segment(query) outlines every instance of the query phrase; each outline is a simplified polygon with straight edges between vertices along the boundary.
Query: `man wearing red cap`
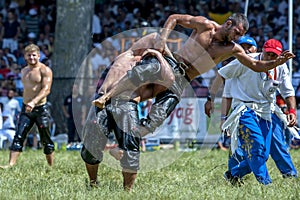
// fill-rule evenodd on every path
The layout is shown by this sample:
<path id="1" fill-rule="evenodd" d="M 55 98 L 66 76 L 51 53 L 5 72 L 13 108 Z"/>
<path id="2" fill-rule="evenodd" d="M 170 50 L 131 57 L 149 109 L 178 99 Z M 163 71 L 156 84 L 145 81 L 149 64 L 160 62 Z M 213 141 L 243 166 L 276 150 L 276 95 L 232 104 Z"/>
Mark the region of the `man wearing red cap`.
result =
<path id="1" fill-rule="evenodd" d="M 266 163 L 270 152 L 271 142 L 272 132 L 276 127 L 272 127 L 272 121 L 279 119 L 280 114 L 272 116 L 271 113 L 276 112 L 274 109 L 274 101 L 277 89 L 281 92 L 281 95 L 285 98 L 289 111 L 287 116 L 286 125 L 293 126 L 296 122 L 295 102 L 294 91 L 289 76 L 289 72 L 286 64 L 280 65 L 273 70 L 265 72 L 257 73 L 242 65 L 238 60 L 234 60 L 226 66 L 219 70 L 219 74 L 226 79 L 232 78 L 232 83 L 237 87 L 232 87 L 230 93 L 233 98 L 232 107 L 235 109 L 222 126 L 223 130 L 229 130 L 231 134 L 232 150 L 235 151 L 238 145 L 244 159 L 225 173 L 225 177 L 233 184 L 239 183 L 241 177 L 249 173 L 253 172 L 257 180 L 262 184 L 266 185 L 272 182 L 267 170 Z M 282 52 L 282 46 L 280 42 L 274 39 L 270 39 L 264 44 L 262 53 L 254 54 L 249 55 L 259 60 L 272 60 L 277 58 Z"/>

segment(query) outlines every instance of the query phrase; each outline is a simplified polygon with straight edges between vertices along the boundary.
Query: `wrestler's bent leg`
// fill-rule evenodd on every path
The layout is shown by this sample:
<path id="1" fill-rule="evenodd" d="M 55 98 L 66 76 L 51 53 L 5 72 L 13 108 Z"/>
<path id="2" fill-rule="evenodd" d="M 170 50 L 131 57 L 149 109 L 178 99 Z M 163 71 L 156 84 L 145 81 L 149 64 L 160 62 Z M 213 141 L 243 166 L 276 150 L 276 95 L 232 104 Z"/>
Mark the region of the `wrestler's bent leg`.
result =
<path id="1" fill-rule="evenodd" d="M 154 132 L 156 128 L 158 128 L 164 121 L 172 112 L 174 110 L 176 106 L 179 102 L 180 97 L 179 97 L 169 90 L 162 92 L 158 95 L 157 95 L 155 103 L 153 104 L 149 113 L 147 117 L 147 119 L 143 119 L 141 120 L 141 124 L 147 128 L 149 132 Z M 142 138 L 145 135 L 141 135 Z"/>
<path id="2" fill-rule="evenodd" d="M 103 151 L 107 142 L 107 137 L 109 133 L 106 108 L 102 110 L 94 106 L 92 106 L 90 110 L 85 124 L 82 131 L 81 135 L 81 139 L 83 143 L 83 146 L 81 150 L 81 157 L 84 161 L 89 178 L 91 187 L 97 187 L 98 183 L 97 180 L 97 176 L 99 163 L 101 163 L 103 159 Z"/>
<path id="3" fill-rule="evenodd" d="M 109 99 L 127 91 L 131 93 L 135 90 L 140 86 L 147 83 L 152 83 L 162 78 L 161 77 L 160 73 L 161 67 L 159 61 L 156 57 L 152 56 L 146 56 L 142 61 L 130 70 L 127 72 L 127 76 L 124 76 L 114 88 L 110 90 L 110 91 L 94 101 L 93 102 L 94 105 L 100 108 L 104 108 L 105 104 L 105 102 Z"/>
<path id="4" fill-rule="evenodd" d="M 88 115 L 88 116 L 82 131 L 80 135 L 84 146 L 84 148 L 82 148 L 82 153 L 86 154 L 85 153 L 84 149 L 85 149 L 97 160 L 102 161 L 103 155 L 103 151 L 105 147 L 107 142 L 107 138 L 110 133 L 108 126 L 107 112 L 106 109 L 100 109 L 97 107 L 93 106 L 92 105 Z"/>
<path id="5" fill-rule="evenodd" d="M 102 160 L 103 159 L 99 160 L 97 159 L 85 148 L 84 144 L 83 146 L 80 153 L 81 153 L 81 158 L 84 160 L 86 168 L 89 178 L 90 183 L 89 183 L 91 187 L 97 187 L 98 184 L 97 179 L 98 168 L 99 164 Z M 103 154 L 101 154 L 101 158 L 103 158 Z"/>
<path id="6" fill-rule="evenodd" d="M 125 190 L 130 190 L 133 186 L 139 167 L 139 161 L 140 153 L 139 149 L 140 139 L 140 135 L 138 131 L 139 121 L 138 119 L 137 104 L 133 102 L 123 101 L 125 102 L 115 102 L 107 106 L 108 114 L 109 121 L 114 122 L 110 124 L 114 129 L 115 135 L 117 140 L 119 144 L 119 148 L 124 151 L 123 156 L 120 160 L 124 180 L 123 185 Z"/>
<path id="7" fill-rule="evenodd" d="M 179 102 L 184 89 L 189 84 L 189 80 L 185 79 L 187 78 L 181 74 L 176 63 L 170 61 L 169 63 L 172 67 L 175 73 L 175 80 L 174 82 L 169 89 L 160 93 L 156 96 L 156 100 L 154 104 L 153 104 L 149 113 L 146 120 L 141 120 L 141 122 L 149 132 L 154 132 L 156 128 L 160 126 L 164 121 L 172 112 L 175 108 L 176 106 Z M 146 133 L 142 133 L 142 137 L 146 135 Z"/>

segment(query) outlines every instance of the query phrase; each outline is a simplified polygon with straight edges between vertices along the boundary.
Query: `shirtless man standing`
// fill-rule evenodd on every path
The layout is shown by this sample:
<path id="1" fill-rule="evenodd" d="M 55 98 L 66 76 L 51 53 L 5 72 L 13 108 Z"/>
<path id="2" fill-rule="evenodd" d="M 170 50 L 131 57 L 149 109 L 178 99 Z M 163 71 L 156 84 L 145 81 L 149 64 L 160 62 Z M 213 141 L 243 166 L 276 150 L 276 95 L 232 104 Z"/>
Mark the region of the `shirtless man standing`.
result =
<path id="1" fill-rule="evenodd" d="M 2 168 L 7 168 L 11 167 L 16 164 L 18 158 L 22 151 L 23 147 L 24 140 L 26 139 L 28 133 L 34 124 L 34 122 L 37 126 L 40 134 L 41 141 L 43 145 L 44 149 L 44 153 L 46 156 L 47 163 L 51 166 L 53 165 L 54 155 L 54 144 L 50 137 L 50 114 L 48 108 L 46 104 L 48 96 L 50 92 L 52 83 L 52 73 L 51 69 L 47 66 L 39 62 L 40 56 L 40 50 L 38 46 L 33 44 L 31 44 L 25 47 L 25 55 L 24 55 L 27 65 L 21 72 L 22 76 L 22 82 L 24 86 L 23 100 L 23 104 L 19 119 L 17 126 L 17 130 L 12 144 L 10 150 L 9 164 L 4 166 L 0 166 Z"/>

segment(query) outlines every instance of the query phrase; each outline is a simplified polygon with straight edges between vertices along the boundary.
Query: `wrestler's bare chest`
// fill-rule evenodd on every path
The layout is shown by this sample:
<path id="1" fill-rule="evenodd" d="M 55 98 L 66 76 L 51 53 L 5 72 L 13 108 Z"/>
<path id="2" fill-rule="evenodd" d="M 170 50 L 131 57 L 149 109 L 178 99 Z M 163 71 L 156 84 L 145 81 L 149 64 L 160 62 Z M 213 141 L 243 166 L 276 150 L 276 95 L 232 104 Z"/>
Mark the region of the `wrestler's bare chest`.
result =
<path id="1" fill-rule="evenodd" d="M 183 47 L 184 48 L 178 51 L 182 51 L 182 55 L 188 58 L 189 62 L 197 65 L 201 64 L 201 60 L 206 56 L 210 57 L 211 61 L 214 61 L 214 63 L 217 63 L 224 59 L 224 57 L 228 57 L 231 53 L 234 45 L 230 42 L 221 42 L 217 40 L 213 39 L 214 30 L 210 30 L 205 32 L 192 34 L 190 38 L 188 39 Z"/>
<path id="2" fill-rule="evenodd" d="M 208 46 L 207 51 L 213 61 L 218 62 L 222 60 L 223 58 L 229 56 L 227 55 L 231 55 L 233 47 L 232 43 L 226 44 L 227 43 L 213 42 Z"/>
<path id="3" fill-rule="evenodd" d="M 32 68 L 34 69 L 27 68 L 29 69 L 25 69 L 22 75 L 22 81 L 25 86 L 35 85 L 39 83 L 41 83 L 42 79 L 42 77 L 39 69 L 37 68 Z"/>

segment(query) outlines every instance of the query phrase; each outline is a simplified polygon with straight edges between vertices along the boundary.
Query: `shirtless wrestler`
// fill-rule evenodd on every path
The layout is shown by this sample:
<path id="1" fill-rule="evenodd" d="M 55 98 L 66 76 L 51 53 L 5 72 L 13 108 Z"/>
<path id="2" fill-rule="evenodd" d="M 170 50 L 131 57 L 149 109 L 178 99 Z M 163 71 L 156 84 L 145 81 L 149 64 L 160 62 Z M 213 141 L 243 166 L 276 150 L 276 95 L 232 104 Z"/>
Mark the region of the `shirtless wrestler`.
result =
<path id="1" fill-rule="evenodd" d="M 139 156 L 140 132 L 129 130 L 134 128 L 139 131 L 144 127 L 139 127 L 140 122 L 137 116 L 137 103 L 145 99 L 151 98 L 153 95 L 153 90 L 157 91 L 162 91 L 171 86 L 175 80 L 175 76 L 172 69 L 159 53 L 156 64 L 159 63 L 164 66 L 160 72 L 163 76 L 165 78 L 164 85 L 157 85 L 151 84 L 143 85 L 133 92 L 129 90 L 128 94 L 124 94 L 116 101 L 109 102 L 105 109 L 96 109 L 96 113 L 92 112 L 92 115 L 96 115 L 97 124 L 93 124 L 94 118 L 89 116 L 82 134 L 82 140 L 84 145 L 81 151 L 82 158 L 85 162 L 87 171 L 90 179 L 90 185 L 94 187 L 97 182 L 97 173 L 99 164 L 102 160 L 103 152 L 107 139 L 106 137 L 109 132 L 114 131 L 120 147 L 109 152 L 118 160 L 120 160 L 124 182 L 124 189 L 129 190 L 131 189 L 134 182 L 139 165 Z M 158 53 L 153 50 L 155 39 L 157 37 L 157 33 L 152 33 L 145 36 L 134 43 L 132 47 L 122 54 L 115 58 L 106 76 L 105 80 L 97 92 L 102 95 L 110 91 L 121 78 L 139 62 L 140 62 L 145 66 L 147 61 L 141 61 L 141 56 L 145 54 L 153 54 Z M 130 118 L 125 113 L 129 113 Z M 113 112 L 117 110 L 122 112 Z M 109 109 L 107 109 L 108 107 L 114 107 Z M 168 51 L 167 46 L 165 51 Z"/>
<path id="2" fill-rule="evenodd" d="M 158 50 L 165 55 L 175 59 L 175 62 L 184 63 L 186 75 L 190 80 L 214 67 L 218 63 L 225 60 L 230 57 L 234 56 L 244 65 L 257 72 L 262 72 L 273 68 L 284 63 L 289 59 L 294 57 L 294 54 L 288 51 L 284 51 L 276 60 L 266 61 L 259 61 L 252 58 L 246 54 L 241 46 L 233 42 L 238 40 L 239 37 L 245 34 L 249 27 L 247 19 L 243 14 L 235 13 L 226 20 L 224 24 L 220 25 L 202 16 L 195 16 L 179 14 L 170 15 L 165 24 L 159 37 L 156 38 L 154 49 Z M 170 55 L 170 52 L 164 52 L 167 39 L 170 33 L 176 25 L 179 25 L 193 30 L 190 36 L 183 46 L 177 51 Z M 132 88 L 137 88 L 136 85 L 146 84 L 149 80 L 145 79 L 138 82 L 135 77 L 125 76 L 113 89 L 106 93 L 94 102 L 95 105 L 101 108 L 105 106 L 105 102 L 112 97 Z M 130 73 L 139 77 L 143 77 L 144 70 L 134 68 L 132 70 L 137 73 Z M 155 77 L 160 78 L 164 76 L 158 74 L 153 74 L 152 78 Z M 149 69 L 145 72 L 149 73 Z"/>
<path id="3" fill-rule="evenodd" d="M 40 50 L 38 46 L 33 44 L 31 44 L 25 47 L 25 55 L 24 55 L 27 65 L 21 72 L 22 76 L 22 82 L 24 87 L 23 98 L 23 104 L 19 119 L 17 124 L 17 128 L 12 145 L 10 147 L 10 151 L 9 164 L 1 167 L 2 168 L 7 168 L 12 166 L 16 164 L 17 159 L 22 152 L 24 140 L 26 139 L 28 133 L 34 124 L 35 123 L 37 125 L 43 147 L 43 151 L 46 156 L 46 159 L 49 166 L 53 166 L 54 154 L 54 144 L 50 137 L 50 126 L 49 128 L 50 120 L 50 114 L 48 108 L 46 104 L 48 96 L 50 92 L 52 83 L 52 72 L 50 68 L 39 61 L 40 57 Z"/>

